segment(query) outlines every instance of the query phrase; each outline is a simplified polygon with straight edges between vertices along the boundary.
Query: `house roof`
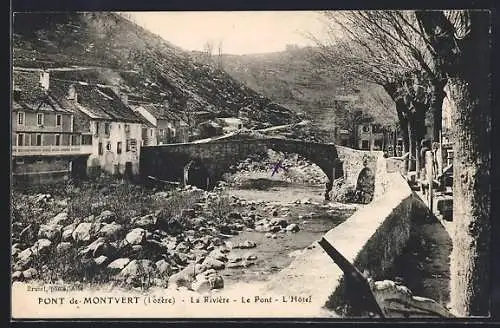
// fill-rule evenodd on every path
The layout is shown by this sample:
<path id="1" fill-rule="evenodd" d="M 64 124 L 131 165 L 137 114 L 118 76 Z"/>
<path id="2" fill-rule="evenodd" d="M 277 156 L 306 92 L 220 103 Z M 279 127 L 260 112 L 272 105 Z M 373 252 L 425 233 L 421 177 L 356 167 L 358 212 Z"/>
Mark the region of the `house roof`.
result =
<path id="1" fill-rule="evenodd" d="M 51 91 L 45 91 L 40 85 L 38 72 L 28 71 L 15 71 L 13 73 L 13 100 L 11 109 L 14 111 L 55 112 L 68 113 L 72 113 L 72 110 L 58 99 Z"/>
<path id="2" fill-rule="evenodd" d="M 167 120 L 174 121 L 178 120 L 182 121 L 181 117 L 177 114 L 169 110 L 165 107 L 161 105 L 146 103 L 145 103 L 138 105 L 142 107 L 157 119 L 160 120 Z"/>
<path id="3" fill-rule="evenodd" d="M 120 99 L 120 98 L 110 87 L 101 85 L 75 81 L 51 79 L 51 90 L 58 95 L 58 99 L 66 99 L 70 87 L 74 86 L 77 96 L 77 104 L 71 103 L 74 108 L 82 112 L 93 119 L 98 119 L 118 121 L 128 122 L 145 123 L 144 119 L 138 115 Z M 65 102 L 70 103 L 67 99 Z"/>

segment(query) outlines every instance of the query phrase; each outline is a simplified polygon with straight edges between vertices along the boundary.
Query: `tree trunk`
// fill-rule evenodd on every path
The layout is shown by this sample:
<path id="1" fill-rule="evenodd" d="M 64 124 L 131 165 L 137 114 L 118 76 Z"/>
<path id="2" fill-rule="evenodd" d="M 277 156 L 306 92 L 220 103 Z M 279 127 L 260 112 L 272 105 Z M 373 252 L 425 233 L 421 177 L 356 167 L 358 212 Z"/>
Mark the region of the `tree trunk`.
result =
<path id="1" fill-rule="evenodd" d="M 440 69 L 448 74 L 448 87 L 452 108 L 453 125 L 452 130 L 454 139 L 453 182 L 453 218 L 455 225 L 455 232 L 453 236 L 453 248 L 450 261 L 451 287 L 450 301 L 453 311 L 460 316 L 487 316 L 490 311 L 490 263 L 491 259 L 490 236 L 491 225 L 490 218 L 490 146 L 491 116 L 490 99 L 490 61 L 489 32 L 491 17 L 487 11 L 469 11 L 467 15 L 462 15 L 464 26 L 471 28 L 466 35 L 460 35 L 460 39 L 455 39 L 453 28 L 442 12 L 417 12 L 417 16 L 430 40 L 431 44 L 442 63 Z"/>
<path id="2" fill-rule="evenodd" d="M 439 136 L 442 129 L 442 108 L 445 95 L 444 90 L 443 92 L 444 85 L 439 84 L 435 86 L 434 93 L 432 99 L 429 110 L 432 114 L 433 121 L 432 138 L 432 142 L 440 142 Z"/>

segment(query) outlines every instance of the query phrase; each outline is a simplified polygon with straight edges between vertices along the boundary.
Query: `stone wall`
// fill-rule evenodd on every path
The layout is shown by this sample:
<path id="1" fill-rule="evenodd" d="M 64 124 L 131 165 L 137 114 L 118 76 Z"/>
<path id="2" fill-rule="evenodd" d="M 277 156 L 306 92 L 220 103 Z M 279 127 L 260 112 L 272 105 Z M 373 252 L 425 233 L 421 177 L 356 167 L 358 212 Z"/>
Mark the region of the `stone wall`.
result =
<path id="1" fill-rule="evenodd" d="M 338 157 L 343 163 L 344 178 L 347 184 L 353 185 L 355 186 L 360 172 L 366 166 L 362 165 L 365 159 L 367 163 L 367 167 L 371 170 L 376 174 L 377 168 L 377 159 L 382 152 L 374 151 L 366 151 L 358 150 L 347 147 L 340 146 L 336 146 Z"/>
<path id="2" fill-rule="evenodd" d="M 383 279 L 385 273 L 391 266 L 394 260 L 402 251 L 408 240 L 412 218 L 415 212 L 422 210 L 419 200 L 410 189 L 404 178 L 398 173 L 387 173 L 385 159 L 379 157 L 377 161 L 378 191 L 378 196 L 368 205 L 355 212 L 350 218 L 330 231 L 324 236 L 346 259 L 355 264 L 360 271 L 368 270 L 371 276 L 377 279 Z M 343 272 L 316 242 L 301 253 L 289 266 L 280 272 L 264 287 L 262 292 L 276 294 L 312 296 L 312 303 L 307 308 L 307 315 L 314 316 L 337 316 L 332 310 L 344 301 Z"/>

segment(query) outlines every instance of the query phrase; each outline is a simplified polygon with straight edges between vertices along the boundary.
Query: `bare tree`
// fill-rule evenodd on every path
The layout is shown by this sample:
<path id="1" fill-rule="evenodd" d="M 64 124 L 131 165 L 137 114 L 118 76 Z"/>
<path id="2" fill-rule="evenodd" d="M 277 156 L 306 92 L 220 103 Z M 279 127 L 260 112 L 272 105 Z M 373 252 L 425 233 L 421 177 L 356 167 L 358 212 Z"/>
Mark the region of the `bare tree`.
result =
<path id="1" fill-rule="evenodd" d="M 438 140 L 441 123 L 441 114 L 442 102 L 445 95 L 443 91 L 446 80 L 436 68 L 434 57 L 430 55 L 426 42 L 418 28 L 418 23 L 413 12 L 387 11 L 351 11 L 347 12 L 325 12 L 325 18 L 334 38 L 328 42 L 318 42 L 321 49 L 320 56 L 323 63 L 328 63 L 342 67 L 355 76 L 383 86 L 396 104 L 396 108 L 406 147 L 417 160 L 417 168 L 419 160 L 419 141 L 425 136 L 425 115 L 429 110 L 433 115 L 433 139 Z"/>
<path id="2" fill-rule="evenodd" d="M 217 46 L 218 54 L 218 59 L 217 61 L 219 69 L 223 69 L 223 41 L 221 40 L 219 40 L 218 47 Z"/>
<path id="3" fill-rule="evenodd" d="M 416 16 L 439 68 L 448 78 L 448 93 L 453 104 L 452 108 L 454 145 L 453 217 L 455 224 L 455 232 L 453 236 L 453 250 L 451 256 L 451 306 L 460 315 L 467 316 L 488 315 L 490 310 L 490 262 L 491 258 L 490 235 L 491 231 L 490 214 L 491 189 L 490 182 L 491 149 L 490 138 L 491 130 L 490 83 L 489 79 L 491 51 L 489 45 L 489 39 L 491 24 L 491 17 L 489 11 L 454 11 L 450 12 L 432 11 L 417 11 Z"/>
<path id="4" fill-rule="evenodd" d="M 204 46 L 203 48 L 203 52 L 204 52 L 208 61 L 208 62 L 212 62 L 215 46 L 213 41 L 207 41 Z"/>

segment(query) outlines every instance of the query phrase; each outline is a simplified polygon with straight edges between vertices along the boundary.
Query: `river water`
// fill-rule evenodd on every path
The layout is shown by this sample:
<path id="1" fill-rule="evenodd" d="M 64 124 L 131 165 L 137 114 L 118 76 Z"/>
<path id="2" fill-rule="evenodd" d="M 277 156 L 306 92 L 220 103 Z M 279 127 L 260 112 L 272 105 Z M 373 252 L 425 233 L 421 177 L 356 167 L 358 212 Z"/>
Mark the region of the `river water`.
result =
<path id="1" fill-rule="evenodd" d="M 247 176 L 239 186 L 233 186 L 228 189 L 229 194 L 248 201 L 257 201 L 265 200 L 271 212 L 267 212 L 267 217 L 271 217 L 273 211 L 277 211 L 278 217 L 287 219 L 288 224 L 296 223 L 301 229 L 297 232 L 276 232 L 272 237 L 264 232 L 250 231 L 243 231 L 238 235 L 229 239 L 234 245 L 247 240 L 255 241 L 257 247 L 249 249 L 232 249 L 229 257 L 240 257 L 244 259 L 250 256 L 255 256 L 256 260 L 248 261 L 254 264 L 248 267 L 226 268 L 221 272 L 226 283 L 264 281 L 269 279 L 275 273 L 289 265 L 293 260 L 297 252 L 306 248 L 316 241 L 320 240 L 325 233 L 347 219 L 360 206 L 326 202 L 323 198 L 324 189 L 323 185 L 290 183 L 285 181 L 279 176 L 270 177 L 269 175 L 255 173 L 251 176 Z"/>

